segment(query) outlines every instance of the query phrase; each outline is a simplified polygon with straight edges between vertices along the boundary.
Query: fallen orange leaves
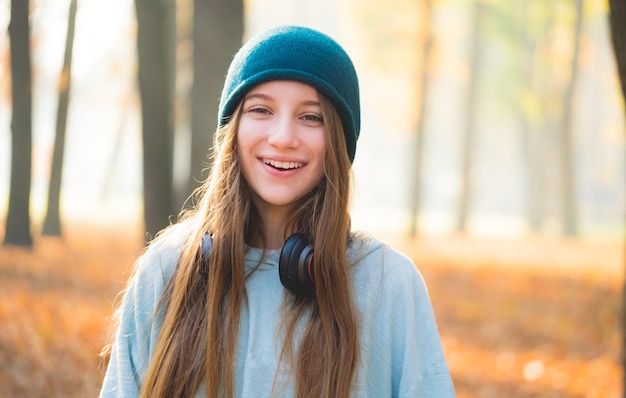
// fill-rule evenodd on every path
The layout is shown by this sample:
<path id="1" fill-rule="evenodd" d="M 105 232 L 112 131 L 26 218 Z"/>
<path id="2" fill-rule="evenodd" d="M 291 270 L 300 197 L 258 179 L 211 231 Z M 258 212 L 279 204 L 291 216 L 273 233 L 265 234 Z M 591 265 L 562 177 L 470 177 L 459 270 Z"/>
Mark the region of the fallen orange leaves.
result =
<path id="1" fill-rule="evenodd" d="M 399 245 L 412 256 L 428 283 L 444 346 L 459 397 L 604 397 L 621 397 L 622 370 L 618 362 L 621 350 L 619 321 L 624 268 L 623 247 L 618 244 L 587 243 L 570 240 L 529 239 L 521 240 L 471 239 L 460 235 L 443 238 L 427 238 L 414 241 L 400 241 Z"/>
<path id="2" fill-rule="evenodd" d="M 620 341 L 619 320 L 624 267 L 622 248 L 618 245 L 542 239 L 508 240 L 473 239 L 458 236 L 413 240 L 393 239 L 394 244 L 413 258 L 428 284 L 444 347 L 459 398 L 522 397 L 617 397 L 621 395 Z M 0 246 L 0 396 L 80 397 L 97 395 L 103 374 L 98 354 L 106 340 L 114 300 L 124 285 L 144 240 L 136 227 L 125 227 L 114 230 L 89 226 L 70 226 L 63 240 L 52 238 L 39 238 L 33 251 Z"/>
<path id="3" fill-rule="evenodd" d="M 31 252 L 12 247 L 0 246 L 0 349 L 0 396 L 48 397 L 53 396 L 74 397 L 97 396 L 102 378 L 98 354 L 105 341 L 113 300 L 123 286 L 141 245 L 141 236 L 128 227 L 119 233 L 90 227 L 76 227 L 70 229 L 63 240 L 56 238 L 40 238 Z"/>

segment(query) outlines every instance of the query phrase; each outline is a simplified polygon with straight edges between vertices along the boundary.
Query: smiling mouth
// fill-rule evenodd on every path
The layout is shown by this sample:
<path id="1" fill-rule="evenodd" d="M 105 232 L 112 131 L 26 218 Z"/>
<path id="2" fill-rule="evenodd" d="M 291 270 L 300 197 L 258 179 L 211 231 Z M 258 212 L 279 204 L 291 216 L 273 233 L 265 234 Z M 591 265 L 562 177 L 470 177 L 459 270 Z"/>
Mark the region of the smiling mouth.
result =
<path id="1" fill-rule="evenodd" d="M 262 161 L 267 165 L 279 170 L 287 170 L 298 169 L 304 166 L 304 164 L 300 162 L 289 162 L 281 161 L 270 159 L 263 159 Z"/>

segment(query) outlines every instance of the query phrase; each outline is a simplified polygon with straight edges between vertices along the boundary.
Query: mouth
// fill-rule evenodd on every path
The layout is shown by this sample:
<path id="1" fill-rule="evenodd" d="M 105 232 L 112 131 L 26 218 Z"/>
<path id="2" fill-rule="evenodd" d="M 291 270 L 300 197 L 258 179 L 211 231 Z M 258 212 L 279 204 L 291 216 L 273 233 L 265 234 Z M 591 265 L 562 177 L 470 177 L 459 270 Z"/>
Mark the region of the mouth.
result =
<path id="1" fill-rule="evenodd" d="M 262 160 L 265 164 L 274 168 L 278 170 L 289 170 L 298 169 L 304 166 L 304 163 L 300 162 L 281 161 L 273 159 L 263 158 Z"/>

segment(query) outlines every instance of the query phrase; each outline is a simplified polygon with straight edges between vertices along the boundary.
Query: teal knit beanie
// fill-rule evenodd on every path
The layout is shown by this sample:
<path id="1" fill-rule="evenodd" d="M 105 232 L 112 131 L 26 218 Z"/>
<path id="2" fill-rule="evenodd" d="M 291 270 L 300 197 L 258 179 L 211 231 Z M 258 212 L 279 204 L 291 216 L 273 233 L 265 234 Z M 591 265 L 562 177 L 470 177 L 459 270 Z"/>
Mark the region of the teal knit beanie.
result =
<path id="1" fill-rule="evenodd" d="M 360 109 L 358 79 L 354 66 L 347 54 L 339 44 L 327 35 L 309 28 L 294 26 L 281 26 L 264 32 L 251 39 L 236 54 L 228 70 L 220 100 L 218 127 L 224 125 L 232 115 L 245 94 L 255 86 L 266 82 L 278 80 L 288 80 L 302 82 L 313 87 L 330 99 L 339 115 L 343 126 L 349 159 L 354 160 L 356 145 L 360 130 Z"/>

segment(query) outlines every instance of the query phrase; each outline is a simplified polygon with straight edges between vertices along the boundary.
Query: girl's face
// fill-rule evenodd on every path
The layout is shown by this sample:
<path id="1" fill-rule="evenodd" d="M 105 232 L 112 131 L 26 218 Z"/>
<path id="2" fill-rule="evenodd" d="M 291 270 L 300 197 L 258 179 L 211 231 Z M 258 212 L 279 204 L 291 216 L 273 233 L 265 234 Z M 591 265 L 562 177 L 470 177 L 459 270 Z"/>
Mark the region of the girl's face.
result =
<path id="1" fill-rule="evenodd" d="M 252 199 L 260 212 L 283 209 L 287 210 L 298 200 L 311 191 L 322 179 L 325 148 L 325 128 L 317 92 L 312 86 L 292 81 L 273 81 L 254 87 L 244 98 L 237 133 L 237 150 L 242 173 L 252 191 Z"/>

